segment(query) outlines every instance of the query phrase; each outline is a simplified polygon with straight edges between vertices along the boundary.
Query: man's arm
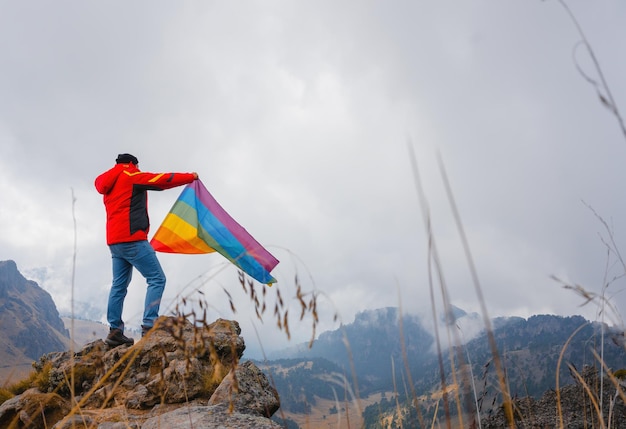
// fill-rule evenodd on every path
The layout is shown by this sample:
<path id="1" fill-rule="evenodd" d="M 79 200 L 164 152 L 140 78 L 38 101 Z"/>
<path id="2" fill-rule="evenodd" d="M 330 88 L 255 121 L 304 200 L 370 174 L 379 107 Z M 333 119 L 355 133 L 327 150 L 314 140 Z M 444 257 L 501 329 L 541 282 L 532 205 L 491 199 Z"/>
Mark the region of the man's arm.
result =
<path id="1" fill-rule="evenodd" d="M 129 173 L 125 172 L 126 174 L 131 175 L 135 186 L 136 184 L 150 190 L 163 190 L 191 183 L 198 178 L 197 173 L 181 173 L 177 172 L 161 173 L 138 172 L 134 173 Z"/>

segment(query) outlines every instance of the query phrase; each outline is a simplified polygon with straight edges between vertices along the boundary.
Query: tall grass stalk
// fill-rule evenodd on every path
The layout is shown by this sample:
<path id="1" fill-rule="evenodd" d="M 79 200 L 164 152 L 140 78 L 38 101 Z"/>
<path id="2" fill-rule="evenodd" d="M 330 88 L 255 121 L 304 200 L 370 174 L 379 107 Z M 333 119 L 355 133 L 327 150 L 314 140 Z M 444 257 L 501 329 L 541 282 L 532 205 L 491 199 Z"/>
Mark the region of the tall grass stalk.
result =
<path id="1" fill-rule="evenodd" d="M 612 313 L 619 317 L 619 314 L 606 295 L 609 287 L 612 283 L 626 275 L 626 265 L 617 245 L 615 239 L 613 231 L 605 219 L 596 212 L 593 207 L 583 201 L 583 202 L 596 218 L 603 226 L 608 237 L 608 240 L 601 236 L 600 238 L 606 249 L 606 263 L 601 292 L 599 309 L 601 321 L 601 359 L 604 360 L 604 346 L 606 307 L 610 306 Z M 621 274 L 617 275 L 609 279 L 609 272 L 612 265 L 612 256 L 616 258 L 616 262 L 619 262 L 623 270 Z M 600 406 L 602 410 L 604 380 L 604 367 L 601 365 L 600 386 Z"/>
<path id="2" fill-rule="evenodd" d="M 475 382 L 474 375 L 472 367 L 472 362 L 469 354 L 469 350 L 464 346 L 466 352 L 469 370 L 469 374 L 471 382 L 475 408 L 477 419 L 478 428 L 481 429 L 482 427 L 481 422 L 481 418 L 477 392 Z M 464 335 L 463 336 L 463 345 L 467 344 L 466 343 Z M 457 324 L 456 326 L 463 335 L 463 332 Z"/>
<path id="3" fill-rule="evenodd" d="M 422 203 L 428 236 L 428 281 L 429 287 L 434 330 L 440 376 L 441 383 L 442 397 L 446 425 L 447 429 L 451 429 L 450 411 L 448 402 L 447 385 L 443 360 L 443 356 L 439 331 L 436 307 L 433 281 L 432 264 L 433 259 L 437 262 L 433 236 L 432 232 L 429 212 L 428 207 L 424 207 Z"/>
<path id="4" fill-rule="evenodd" d="M 615 388 L 616 392 L 610 405 L 609 413 L 608 418 L 608 427 L 611 428 L 612 426 L 611 424 L 615 402 L 619 396 L 626 405 L 626 395 L 619 381 L 606 365 L 603 359 L 599 356 L 595 350 L 591 350 L 594 356 L 609 377 Z"/>
<path id="5" fill-rule="evenodd" d="M 595 411 L 598 416 L 598 419 L 602 429 L 606 429 L 606 424 L 605 424 L 602 411 L 599 406 L 598 401 L 592 391 L 590 387 L 572 364 L 567 363 L 571 373 L 573 374 L 575 378 L 583 387 L 588 397 L 592 404 Z"/>
<path id="6" fill-rule="evenodd" d="M 620 113 L 614 98 L 595 53 L 575 15 L 564 0 L 557 0 L 566 12 L 574 25 L 581 38 L 581 39 L 574 47 L 572 55 L 574 64 L 581 75 L 585 80 L 593 86 L 602 104 L 609 109 L 616 119 L 624 137 L 626 140 L 626 125 L 623 118 Z M 592 61 L 596 72 L 599 78 L 599 82 L 589 76 L 581 67 L 576 58 L 576 54 L 577 50 L 580 46 L 584 46 Z"/>
<path id="7" fill-rule="evenodd" d="M 403 317 L 403 310 L 402 301 L 399 299 L 399 310 L 398 312 L 399 316 L 398 320 L 401 349 L 405 371 L 411 393 L 412 404 L 416 411 L 420 427 L 425 428 L 424 420 L 413 381 L 410 369 L 406 347 L 404 332 Z M 407 392 L 405 397 L 409 398 L 408 392 Z"/>
<path id="8" fill-rule="evenodd" d="M 77 225 L 75 211 L 76 199 L 73 188 L 71 189 L 72 203 L 72 215 L 74 236 L 73 245 L 72 270 L 71 281 L 71 297 L 70 302 L 71 307 L 70 312 L 71 316 L 70 327 L 70 369 L 71 367 L 70 376 L 70 396 L 71 404 L 75 404 L 75 382 L 74 359 L 74 343 L 75 333 L 74 310 L 75 277 L 76 269 L 77 247 Z"/>
<path id="9" fill-rule="evenodd" d="M 481 309 L 483 320 L 490 346 L 503 398 L 503 405 L 507 419 L 511 428 L 514 428 L 513 414 L 511 402 L 511 397 L 500 356 L 495 339 L 492 325 L 485 302 L 477 272 L 467 238 L 452 191 L 441 155 L 438 153 L 438 163 L 448 199 L 462 243 L 466 259 L 468 263 L 471 274 L 472 280 Z"/>
<path id="10" fill-rule="evenodd" d="M 588 326 L 588 323 L 584 323 L 575 330 L 569 337 L 561 349 L 557 362 L 555 382 L 556 402 L 558 419 L 559 417 L 560 428 L 564 428 L 564 424 L 561 401 L 560 380 L 560 369 L 564 356 L 565 352 L 572 340 L 576 335 L 580 331 L 586 326 Z"/>
<path id="11" fill-rule="evenodd" d="M 435 290 L 433 276 L 433 266 L 438 278 L 440 287 L 444 300 L 444 313 L 448 322 L 449 301 L 447 295 L 447 290 L 433 232 L 429 206 L 421 185 L 421 180 L 413 147 L 409 144 L 409 148 L 411 152 L 411 158 L 416 187 L 424 221 L 428 240 L 428 281 L 430 294 L 431 308 L 440 374 L 442 397 L 446 425 L 447 429 L 451 429 L 451 416 L 446 377 L 446 373 L 443 362 L 443 355 L 438 324 L 437 310 L 435 296 Z M 460 409 L 460 401 L 458 401 L 458 389 L 457 392 L 457 411 L 462 428 L 462 413 Z M 454 365 L 454 361 L 451 348 L 449 348 L 451 365 Z M 456 371 L 452 370 L 453 378 Z M 448 344 L 453 344 L 449 340 Z"/>
<path id="12" fill-rule="evenodd" d="M 451 427 L 450 409 L 447 400 L 446 386 L 439 332 L 437 326 L 432 269 L 433 264 L 438 277 L 444 305 L 444 311 L 447 317 L 445 321 L 450 322 L 451 308 L 446 286 L 443 277 L 443 272 L 432 229 L 432 222 L 428 202 L 423 189 L 415 152 L 410 140 L 407 142 L 414 179 L 416 189 L 428 239 L 428 269 L 429 285 L 431 296 L 431 306 L 433 310 L 435 321 L 435 337 L 440 368 L 444 410 L 447 428 Z M 474 287 L 481 309 L 483 320 L 487 335 L 503 401 L 503 406 L 509 427 L 514 429 L 514 418 L 511 397 L 502 363 L 493 332 L 493 328 L 489 317 L 478 276 L 469 245 L 447 175 L 440 154 L 438 154 L 438 165 L 442 178 L 448 200 L 461 240 L 466 260 L 469 266 Z M 454 342 L 449 343 L 457 345 L 457 358 L 459 362 L 463 362 L 464 358 L 460 349 L 459 333 L 453 330 Z M 457 388 L 456 400 L 460 426 L 463 427 L 461 406 Z M 451 354 L 450 361 L 454 367 L 454 359 Z M 452 368 L 453 378 L 456 377 L 454 368 Z M 446 324 L 450 331 L 450 323 Z"/>
<path id="13" fill-rule="evenodd" d="M 402 415 L 399 400 L 398 390 L 396 382 L 395 366 L 395 362 L 394 361 L 393 356 L 390 356 L 391 364 L 392 378 L 393 386 L 395 394 L 394 396 L 396 407 L 396 412 L 398 420 L 400 425 L 400 429 L 404 428 L 403 427 L 402 422 Z"/>

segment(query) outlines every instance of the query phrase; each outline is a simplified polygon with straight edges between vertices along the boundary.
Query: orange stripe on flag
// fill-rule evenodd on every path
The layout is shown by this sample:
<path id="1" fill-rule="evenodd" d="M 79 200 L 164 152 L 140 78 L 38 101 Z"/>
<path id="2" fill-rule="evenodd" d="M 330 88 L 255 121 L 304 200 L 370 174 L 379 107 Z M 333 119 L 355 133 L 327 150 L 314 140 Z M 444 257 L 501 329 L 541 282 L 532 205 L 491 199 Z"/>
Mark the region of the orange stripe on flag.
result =
<path id="1" fill-rule="evenodd" d="M 171 230 L 163 225 L 159 229 L 159 241 L 163 243 L 170 243 L 166 245 L 173 253 L 192 254 L 201 254 L 215 252 L 215 250 L 207 245 L 204 241 L 196 237 L 190 239 L 185 237 L 181 241 L 181 236 Z"/>

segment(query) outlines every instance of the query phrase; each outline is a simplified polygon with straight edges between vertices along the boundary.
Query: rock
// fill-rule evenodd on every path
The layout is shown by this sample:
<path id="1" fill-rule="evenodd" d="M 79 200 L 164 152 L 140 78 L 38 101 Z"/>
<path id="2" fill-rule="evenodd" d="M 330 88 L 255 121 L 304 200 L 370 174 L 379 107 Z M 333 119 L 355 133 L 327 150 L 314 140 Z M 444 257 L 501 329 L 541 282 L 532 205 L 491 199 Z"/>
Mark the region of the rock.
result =
<path id="1" fill-rule="evenodd" d="M 563 387 L 560 391 L 560 404 L 563 427 L 557 412 L 557 395 L 555 390 L 548 391 L 538 400 L 530 397 L 516 398 L 513 402 L 516 427 L 549 428 L 567 427 L 569 429 L 582 429 L 592 427 L 604 427 L 610 419 L 612 428 L 619 429 L 626 429 L 626 406 L 609 377 L 604 377 L 603 402 L 603 425 L 599 421 L 597 413 L 592 405 L 587 388 L 593 393 L 595 402 L 599 404 L 598 395 L 600 377 L 595 367 L 585 367 L 581 373 L 583 381 Z M 481 420 L 482 429 L 492 429 L 509 427 L 501 406 L 494 414 Z M 624 385 L 619 388 L 624 391 Z"/>
<path id="2" fill-rule="evenodd" d="M 105 422 L 105 423 L 98 424 L 97 429 L 141 429 L 140 425 L 136 423 L 118 422 Z"/>
<path id="3" fill-rule="evenodd" d="M 70 429 L 87 428 L 92 426 L 93 421 L 90 417 L 86 416 L 77 415 L 73 415 L 68 419 L 64 421 L 59 422 L 54 425 L 52 429 Z"/>
<path id="4" fill-rule="evenodd" d="M 108 429 L 144 427 L 144 422 L 163 427 L 188 427 L 190 421 L 198 421 L 193 427 L 215 427 L 223 422 L 229 427 L 244 427 L 266 428 L 277 427 L 269 419 L 279 406 L 278 394 L 261 371 L 251 362 L 239 362 L 245 347 L 238 322 L 219 319 L 210 325 L 198 327 L 181 317 L 160 317 L 155 328 L 133 346 L 108 347 L 101 339 L 90 343 L 77 353 L 60 352 L 44 355 L 34 364 L 37 386 L 7 401 L 0 406 L 0 427 L 7 427 L 13 422 L 20 422 L 18 427 L 91 428 Z M 184 417 L 187 426 L 164 422 L 178 421 Z M 78 407 L 71 409 L 70 403 L 78 403 Z M 211 406 L 205 406 L 210 398 Z M 74 400 L 70 401 L 73 392 Z"/>
<path id="5" fill-rule="evenodd" d="M 248 361 L 238 366 L 225 377 L 222 382 L 215 391 L 209 400 L 209 405 L 224 404 L 229 404 L 229 408 L 237 412 L 247 414 L 255 414 L 266 417 L 270 417 L 280 408 L 280 403 L 278 392 L 269 383 L 267 378 L 253 362 Z"/>
<path id="6" fill-rule="evenodd" d="M 40 372 L 48 371 L 47 392 L 55 391 L 64 396 L 69 396 L 70 388 L 68 381 L 73 367 L 75 396 L 90 393 L 88 400 L 93 407 L 106 406 L 109 401 L 118 404 L 125 403 L 128 408 L 142 409 L 149 408 L 160 402 L 177 403 L 197 397 L 209 397 L 230 369 L 237 364 L 245 348 L 245 343 L 239 335 L 240 329 L 237 322 L 220 320 L 206 327 L 197 328 L 187 321 L 171 317 L 159 319 L 157 327 L 134 346 L 109 347 L 101 340 L 90 343 L 72 357 L 69 352 L 45 354 L 34 367 Z M 90 392 L 95 386 L 96 392 Z"/>
<path id="7" fill-rule="evenodd" d="M 4 402 L 0 407 L 0 427 L 4 428 L 11 427 L 50 427 L 68 413 L 70 409 L 69 402 L 57 394 L 51 393 L 43 393 L 33 388 Z"/>
<path id="8" fill-rule="evenodd" d="M 149 408 L 160 402 L 171 403 L 178 403 L 198 397 L 209 397 L 233 365 L 237 364 L 245 348 L 244 340 L 238 335 L 241 331 L 237 322 L 218 320 L 204 329 L 195 328 L 190 322 L 168 318 L 159 323 L 160 329 L 154 329 L 133 347 L 128 348 L 119 347 L 104 355 L 104 369 L 113 372 L 111 378 L 120 382 L 120 392 L 112 398 L 120 402 L 126 402 L 126 407 L 141 408 Z M 123 359 L 128 359 L 128 366 L 115 368 L 116 363 Z"/>
<path id="9" fill-rule="evenodd" d="M 267 418 L 256 415 L 246 414 L 235 412 L 230 413 L 222 406 L 217 406 L 205 406 L 183 407 L 171 412 L 146 420 L 141 428 L 146 429 L 176 428 L 179 429 L 211 429 L 226 428 L 249 429 L 281 429 L 280 425 Z"/>

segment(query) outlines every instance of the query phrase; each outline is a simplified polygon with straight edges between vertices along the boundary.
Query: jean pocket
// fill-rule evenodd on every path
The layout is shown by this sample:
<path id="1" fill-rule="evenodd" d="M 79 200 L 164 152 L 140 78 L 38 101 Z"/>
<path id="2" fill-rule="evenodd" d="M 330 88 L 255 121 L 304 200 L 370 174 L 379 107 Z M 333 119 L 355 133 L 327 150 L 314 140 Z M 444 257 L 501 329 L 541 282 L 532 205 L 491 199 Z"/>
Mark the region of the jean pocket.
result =
<path id="1" fill-rule="evenodd" d="M 137 245 L 141 242 L 129 242 L 123 243 L 114 244 L 110 246 L 112 255 L 114 257 L 130 260 L 137 258 L 141 251 L 141 246 Z"/>

